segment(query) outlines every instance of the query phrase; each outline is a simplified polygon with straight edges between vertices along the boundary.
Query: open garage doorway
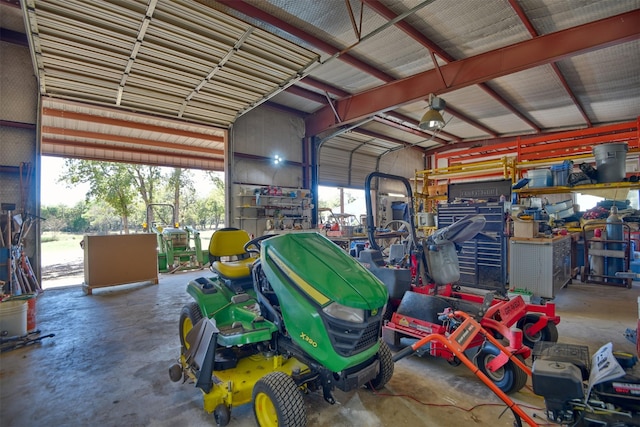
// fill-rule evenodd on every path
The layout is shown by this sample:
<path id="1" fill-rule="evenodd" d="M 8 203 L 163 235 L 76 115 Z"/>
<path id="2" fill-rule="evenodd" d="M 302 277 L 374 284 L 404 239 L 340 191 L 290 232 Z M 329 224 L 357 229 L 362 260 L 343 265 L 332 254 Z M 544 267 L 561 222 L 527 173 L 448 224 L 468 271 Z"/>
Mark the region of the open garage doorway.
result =
<path id="1" fill-rule="evenodd" d="M 155 232 L 156 230 L 147 223 L 149 213 L 146 208 L 150 202 L 159 205 L 153 222 L 172 223 L 176 219 L 179 227 L 187 227 L 197 233 L 201 247 L 207 249 L 211 233 L 224 222 L 225 209 L 224 196 L 224 174 L 219 172 L 156 166 L 63 159 L 59 157 L 42 156 L 41 202 L 41 220 L 42 286 L 45 289 L 82 284 L 84 279 L 84 250 L 82 245 L 85 235 L 117 235 L 121 234 Z M 92 167 L 98 168 L 100 174 L 120 172 L 122 177 L 113 177 L 111 183 L 88 177 Z M 111 199 L 117 193 L 130 198 L 126 208 L 126 220 Z M 153 189 L 153 194 L 142 195 L 135 176 Z M 122 180 L 116 184 L 116 179 Z M 162 209 L 167 206 L 171 209 Z"/>

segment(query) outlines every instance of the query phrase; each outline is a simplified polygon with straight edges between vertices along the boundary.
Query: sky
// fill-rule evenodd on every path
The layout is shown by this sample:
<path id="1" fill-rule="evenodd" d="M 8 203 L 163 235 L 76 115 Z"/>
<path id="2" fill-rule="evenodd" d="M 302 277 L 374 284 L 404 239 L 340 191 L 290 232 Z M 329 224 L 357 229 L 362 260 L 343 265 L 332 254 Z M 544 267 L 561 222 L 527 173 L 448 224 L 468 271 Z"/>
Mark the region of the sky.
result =
<path id="1" fill-rule="evenodd" d="M 85 195 L 89 188 L 88 184 L 80 184 L 72 188 L 67 188 L 65 184 L 57 182 L 62 172 L 64 165 L 64 158 L 41 156 L 41 206 L 55 206 L 61 204 L 68 206 L 72 206 L 85 199 Z"/>

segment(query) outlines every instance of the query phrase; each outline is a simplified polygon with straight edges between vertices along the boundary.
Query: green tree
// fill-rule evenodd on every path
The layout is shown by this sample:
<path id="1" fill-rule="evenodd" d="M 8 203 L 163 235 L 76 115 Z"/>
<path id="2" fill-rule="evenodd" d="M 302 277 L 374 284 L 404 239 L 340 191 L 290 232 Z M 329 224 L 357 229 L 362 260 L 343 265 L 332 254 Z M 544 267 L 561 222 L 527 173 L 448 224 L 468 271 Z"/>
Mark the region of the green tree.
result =
<path id="1" fill-rule="evenodd" d="M 60 180 L 66 182 L 69 187 L 82 182 L 88 183 L 90 187 L 87 199 L 102 200 L 112 207 L 122 220 L 122 228 L 125 233 L 129 233 L 128 218 L 131 213 L 136 194 L 128 164 L 68 159 L 65 162 L 65 170 Z"/>
<path id="2" fill-rule="evenodd" d="M 169 173 L 168 183 L 169 197 L 173 198 L 173 203 L 177 220 L 190 224 L 194 224 L 194 222 L 186 219 L 191 217 L 192 212 L 185 212 L 184 215 L 181 201 L 188 203 L 185 210 L 188 211 L 188 206 L 195 201 L 196 197 L 192 171 L 180 168 L 175 168 Z"/>
<path id="3" fill-rule="evenodd" d="M 47 231 L 52 233 L 54 238 L 61 231 L 67 226 L 67 222 L 64 216 L 64 211 L 66 207 L 62 205 L 47 207 L 43 207 L 41 210 L 41 215 L 44 220 L 42 223 L 42 230 Z"/>
<path id="4" fill-rule="evenodd" d="M 117 222 L 118 216 L 114 209 L 106 203 L 100 201 L 96 201 L 91 203 L 85 214 L 85 218 L 91 225 L 91 230 L 101 233 L 108 233 Z"/>
<path id="5" fill-rule="evenodd" d="M 157 166 L 141 165 L 127 165 L 129 168 L 129 172 L 132 179 L 132 185 L 143 200 L 144 204 L 145 215 L 148 206 L 153 203 L 157 203 L 160 199 L 156 193 L 156 191 L 160 186 L 164 178 L 163 179 L 161 168 Z M 154 210 L 150 210 L 148 219 L 149 223 L 153 223 L 154 219 Z"/>
<path id="6" fill-rule="evenodd" d="M 210 216 L 212 221 L 211 225 L 216 229 L 222 223 L 224 223 L 225 209 L 225 184 L 221 174 L 212 172 L 209 176 L 212 182 L 212 189 L 208 198 L 207 201 L 210 211 Z"/>

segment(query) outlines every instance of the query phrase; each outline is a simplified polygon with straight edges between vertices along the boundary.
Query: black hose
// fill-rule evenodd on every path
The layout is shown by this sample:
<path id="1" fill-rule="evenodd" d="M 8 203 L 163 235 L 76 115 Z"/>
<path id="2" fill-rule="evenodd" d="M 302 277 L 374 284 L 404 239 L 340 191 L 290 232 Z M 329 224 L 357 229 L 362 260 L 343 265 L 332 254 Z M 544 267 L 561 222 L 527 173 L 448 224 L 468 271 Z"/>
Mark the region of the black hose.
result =
<path id="1" fill-rule="evenodd" d="M 396 362 L 414 353 L 416 351 L 411 347 L 413 346 L 408 346 L 403 349 L 395 354 L 394 354 L 392 358 L 393 362 Z"/>

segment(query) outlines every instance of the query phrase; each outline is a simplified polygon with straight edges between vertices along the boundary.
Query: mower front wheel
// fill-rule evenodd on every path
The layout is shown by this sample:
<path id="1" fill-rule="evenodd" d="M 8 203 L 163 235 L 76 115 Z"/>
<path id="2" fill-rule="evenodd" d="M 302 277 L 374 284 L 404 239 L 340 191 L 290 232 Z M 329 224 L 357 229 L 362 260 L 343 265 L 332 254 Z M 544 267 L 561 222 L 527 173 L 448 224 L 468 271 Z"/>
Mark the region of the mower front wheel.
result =
<path id="1" fill-rule="evenodd" d="M 542 341 L 557 342 L 559 335 L 556 325 L 552 321 L 548 321 L 546 326 L 535 334 L 532 334 L 528 332 L 531 326 L 538 322 L 540 316 L 536 314 L 527 314 L 524 318 L 520 319 L 517 324 L 517 327 L 521 329 L 523 333 L 523 343 L 528 347 L 533 348 L 536 343 Z"/>
<path id="2" fill-rule="evenodd" d="M 486 376 L 502 391 L 507 394 L 519 391 L 526 383 L 528 377 L 526 372 L 510 360 L 506 362 L 503 366 L 491 372 L 487 366 L 490 362 L 500 354 L 501 350 L 495 346 L 489 343 L 485 343 L 478 351 L 475 357 L 475 362 L 481 372 Z M 524 359 L 519 355 L 515 356 L 524 363 Z"/>
<path id="3" fill-rule="evenodd" d="M 365 385 L 368 389 L 378 390 L 382 389 L 391 378 L 393 374 L 394 370 L 393 356 L 391 351 L 385 341 L 381 341 L 378 353 L 378 356 L 380 364 L 380 369 L 377 376 Z"/>
<path id="4" fill-rule="evenodd" d="M 193 302 L 183 306 L 180 314 L 179 325 L 179 329 L 180 343 L 184 349 L 188 349 L 189 345 L 186 341 L 186 337 L 188 333 L 193 327 L 196 324 L 202 319 L 202 314 L 197 302 Z"/>
<path id="5" fill-rule="evenodd" d="M 231 415 L 230 416 L 230 411 L 228 407 L 223 404 L 219 404 L 214 410 L 213 415 L 214 413 L 214 418 L 218 427 L 223 427 L 229 424 Z"/>
<path id="6" fill-rule="evenodd" d="M 254 413 L 257 424 L 261 427 L 298 427 L 307 425 L 306 410 L 302 394 L 298 387 L 292 378 L 283 372 L 275 371 L 266 375 L 257 381 L 253 389 L 253 403 Z"/>

